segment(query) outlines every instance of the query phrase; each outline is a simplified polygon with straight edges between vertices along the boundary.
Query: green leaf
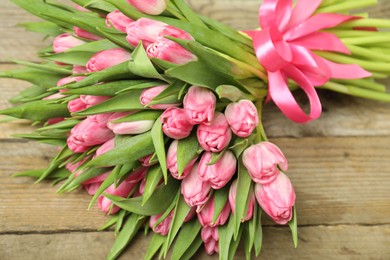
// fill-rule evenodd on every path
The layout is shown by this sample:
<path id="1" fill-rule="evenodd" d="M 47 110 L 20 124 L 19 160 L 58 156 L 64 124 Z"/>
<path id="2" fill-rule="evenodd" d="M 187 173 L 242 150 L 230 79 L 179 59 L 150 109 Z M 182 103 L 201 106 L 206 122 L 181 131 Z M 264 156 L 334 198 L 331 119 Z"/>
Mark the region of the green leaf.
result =
<path id="1" fill-rule="evenodd" d="M 18 173 L 12 175 L 12 177 L 28 177 L 39 178 L 42 176 L 46 169 L 42 169 L 40 170 L 36 170 L 26 171 Z M 62 168 L 53 172 L 45 178 L 50 179 L 61 179 L 69 177 L 70 173 L 67 169 L 63 168 Z"/>
<path id="2" fill-rule="evenodd" d="M 228 201 L 229 190 L 230 186 L 229 185 L 225 185 L 224 187 L 214 192 L 214 213 L 212 223 L 216 223 L 215 222 L 220 215 L 223 209 Z"/>
<path id="3" fill-rule="evenodd" d="M 161 82 L 155 81 L 155 82 L 148 80 L 122 80 L 120 81 L 116 81 L 90 86 L 79 88 L 73 89 L 69 89 L 65 94 L 91 95 L 104 96 L 116 96 L 118 92 L 140 89 L 144 89 L 150 87 L 161 85 Z"/>
<path id="4" fill-rule="evenodd" d="M 120 210 L 118 214 L 117 212 L 118 218 L 116 222 L 115 231 L 115 235 L 117 235 L 122 227 L 123 223 L 124 220 L 128 213 L 128 212 L 124 210 Z"/>
<path id="5" fill-rule="evenodd" d="M 100 40 L 89 42 L 86 43 L 72 48 L 65 51 L 64 53 L 79 52 L 86 52 L 95 54 L 95 53 L 106 50 L 116 48 L 120 47 L 119 46 L 106 39 L 101 39 L 103 40 Z"/>
<path id="6" fill-rule="evenodd" d="M 104 196 L 111 200 L 114 204 L 127 211 L 142 215 L 148 216 L 161 214 L 163 212 L 168 209 L 174 199 L 175 198 L 180 186 L 180 183 L 170 178 L 167 185 L 162 185 L 157 189 L 155 191 L 148 201 L 142 206 L 142 196 L 128 199 L 111 195 L 109 194 L 104 194 Z"/>
<path id="7" fill-rule="evenodd" d="M 124 166 L 122 165 L 117 165 L 111 173 L 110 173 L 99 187 L 98 189 L 93 196 L 89 204 L 88 209 L 90 209 L 99 196 L 109 187 L 113 184 L 117 182 L 117 180 L 123 177 L 130 172 L 121 173 L 120 169 Z M 127 163 L 131 166 L 135 166 L 133 165 L 136 163 L 132 162 Z"/>
<path id="8" fill-rule="evenodd" d="M 70 192 L 76 189 L 84 182 L 88 180 L 103 174 L 109 171 L 109 169 L 105 168 L 90 168 L 88 169 L 83 171 L 83 173 L 76 177 L 71 176 L 60 188 L 57 192 L 57 193 Z"/>
<path id="9" fill-rule="evenodd" d="M 248 221 L 246 226 L 247 236 L 245 240 L 245 243 L 246 253 L 251 254 L 253 246 L 255 242 L 257 229 L 257 211 L 259 211 L 255 208 L 253 214 L 253 218 Z M 257 204 L 255 207 L 258 207 Z"/>
<path id="10" fill-rule="evenodd" d="M 100 35 L 119 46 L 130 51 L 131 51 L 135 48 L 127 42 L 126 38 L 126 34 L 116 31 L 116 29 L 104 27 L 99 26 L 101 27 L 96 27 L 97 31 L 101 34 Z"/>
<path id="11" fill-rule="evenodd" d="M 226 149 L 222 150 L 221 152 L 217 153 L 212 153 L 210 161 L 205 165 L 213 165 L 217 163 L 219 161 L 226 151 Z"/>
<path id="12" fill-rule="evenodd" d="M 242 228 L 240 228 L 239 234 L 237 238 L 237 240 L 232 239 L 229 249 L 228 259 L 231 260 L 233 260 L 235 256 L 237 249 L 241 241 L 242 234 L 244 229 Z"/>
<path id="13" fill-rule="evenodd" d="M 179 234 L 176 240 L 173 250 L 171 259 L 182 259 L 183 256 L 185 256 L 186 251 L 192 251 L 190 246 L 196 245 L 200 237 L 201 236 L 198 236 L 200 231 L 202 227 L 198 220 L 197 219 L 193 219 L 192 221 L 186 223 L 182 226 Z"/>
<path id="14" fill-rule="evenodd" d="M 181 260 L 188 260 L 192 259 L 193 256 L 198 250 L 203 243 L 201 236 L 197 236 L 191 243 L 191 244 L 182 256 Z"/>
<path id="15" fill-rule="evenodd" d="M 201 62 L 197 61 L 193 61 L 183 65 L 172 68 L 165 71 L 165 74 L 170 77 L 178 79 L 193 85 L 210 88 L 210 89 L 215 90 L 218 86 L 226 84 L 237 85 L 241 84 L 230 77 L 212 69 Z"/>
<path id="16" fill-rule="evenodd" d="M 153 233 L 153 235 L 151 239 L 149 244 L 148 249 L 144 257 L 144 260 L 151 260 L 164 243 L 165 239 L 166 241 L 166 236 L 163 236 L 157 233 Z"/>
<path id="17" fill-rule="evenodd" d="M 238 234 L 242 220 L 244 219 L 247 213 L 248 209 L 248 202 L 251 189 L 252 180 L 249 174 L 242 162 L 242 158 L 239 158 L 238 169 L 237 191 L 236 198 L 235 207 L 235 211 L 233 215 L 234 219 L 234 239 L 237 239 Z"/>
<path id="18" fill-rule="evenodd" d="M 26 102 L 30 101 L 37 100 L 36 98 L 42 96 L 47 95 L 47 93 L 49 93 L 46 88 L 41 86 L 36 86 L 34 85 L 30 87 L 23 90 L 9 100 L 12 103 Z"/>
<path id="19" fill-rule="evenodd" d="M 179 193 L 179 197 L 177 201 L 173 217 L 168 235 L 163 247 L 164 255 L 165 259 L 166 255 L 176 236 L 183 224 L 186 217 L 190 211 L 191 209 L 186 203 L 184 200 L 183 195 L 182 197 Z"/>
<path id="20" fill-rule="evenodd" d="M 16 107 L 8 108 L 9 109 L 0 110 L 0 114 L 6 115 L 19 118 L 28 119 L 34 121 L 46 121 L 47 119 L 59 117 L 69 117 L 69 112 L 66 104 L 53 104 L 51 100 L 37 100 L 39 101 L 34 101 L 27 103 L 22 104 Z"/>
<path id="21" fill-rule="evenodd" d="M 184 170 L 187 166 L 198 154 L 199 148 L 200 146 L 195 132 L 192 132 L 190 136 L 184 139 L 179 140 L 178 142 L 177 155 L 178 175 L 181 176 Z"/>
<path id="22" fill-rule="evenodd" d="M 72 70 L 70 66 L 60 66 L 53 63 L 37 63 L 29 62 L 25 61 L 13 60 L 14 63 L 21 65 L 23 65 L 30 68 L 41 70 L 47 72 L 51 72 L 55 74 L 70 75 L 72 75 Z"/>
<path id="23" fill-rule="evenodd" d="M 107 229 L 116 224 L 116 223 L 118 219 L 118 215 L 114 215 L 112 216 L 111 216 L 109 220 L 104 224 L 100 227 L 99 226 L 98 231 L 102 231 Z"/>
<path id="24" fill-rule="evenodd" d="M 72 52 L 64 52 L 51 54 L 47 54 L 41 55 L 41 58 L 48 59 L 48 60 L 60 62 L 68 64 L 76 65 L 85 66 L 90 59 L 94 54 L 95 53 L 89 52 L 78 52 L 74 51 Z"/>
<path id="25" fill-rule="evenodd" d="M 230 245 L 233 237 L 234 229 L 234 220 L 232 214 L 229 219 L 228 223 L 222 226 L 218 226 L 218 231 L 219 239 L 218 243 L 219 249 L 219 259 L 223 260 L 227 260 L 229 257 Z"/>
<path id="26" fill-rule="evenodd" d="M 250 143 L 248 139 L 245 139 L 237 137 L 234 141 L 232 146 L 228 148 L 235 154 L 236 158 L 239 158 L 243 151 L 248 147 L 249 143 Z"/>
<path id="27" fill-rule="evenodd" d="M 128 68 L 128 62 L 123 62 L 123 63 L 113 66 L 101 71 L 95 72 L 91 74 L 84 79 L 78 82 L 66 85 L 66 88 L 72 89 L 75 88 L 79 88 L 94 85 L 100 82 L 105 82 L 117 80 L 132 79 L 136 79 L 137 77 L 130 72 Z"/>
<path id="28" fill-rule="evenodd" d="M 218 95 L 218 96 L 220 99 L 225 98 L 233 102 L 238 101 L 242 99 L 255 100 L 255 97 L 249 94 L 245 93 L 238 88 L 234 86 L 230 85 L 222 85 L 217 87 L 216 92 Z"/>
<path id="29" fill-rule="evenodd" d="M 36 182 L 38 182 L 37 183 L 41 181 L 58 169 L 59 165 L 70 156 L 74 153 L 66 146 L 68 145 L 64 145 L 62 149 L 51 161 L 49 165 L 45 171 Z"/>
<path id="30" fill-rule="evenodd" d="M 90 161 L 87 166 L 89 167 L 94 166 L 112 166 L 129 163 L 129 160 L 135 161 L 141 158 L 154 152 L 154 148 L 150 131 L 146 133 L 133 136 L 124 136 L 123 141 L 119 144 L 112 150 L 108 152 L 103 154 L 96 158 Z"/>
<path id="31" fill-rule="evenodd" d="M 166 155 L 165 146 L 164 135 L 162 129 L 162 123 L 159 117 L 155 122 L 151 130 L 151 134 L 156 154 L 164 177 L 165 183 L 166 185 L 168 178 L 166 160 Z"/>
<path id="32" fill-rule="evenodd" d="M 129 69 L 133 74 L 147 78 L 152 78 L 161 80 L 165 81 L 164 77 L 161 76 L 157 71 L 153 64 L 150 60 L 143 46 L 141 41 L 132 54 L 132 56 L 133 60 L 129 62 L 128 67 L 129 65 Z"/>
<path id="33" fill-rule="evenodd" d="M 256 222 L 256 228 L 254 244 L 255 249 L 256 257 L 259 256 L 260 252 L 261 252 L 263 236 L 262 229 L 262 221 L 261 223 L 262 209 L 258 206 L 256 206 L 255 209 L 255 213 L 254 218 Z"/>
<path id="34" fill-rule="evenodd" d="M 55 37 L 62 33 L 63 32 L 61 28 L 62 27 L 60 27 L 54 23 L 50 22 L 30 22 L 26 23 L 21 23 L 17 25 L 20 26 L 24 28 L 29 31 L 34 32 L 41 33 L 47 36 L 51 36 Z"/>
<path id="35" fill-rule="evenodd" d="M 187 18 L 188 22 L 189 22 L 192 24 L 200 26 L 207 28 L 207 27 L 202 21 L 198 15 L 198 14 L 193 11 L 183 0 L 172 0 L 172 1 L 177 7 L 182 14 Z"/>
<path id="36" fill-rule="evenodd" d="M 156 110 L 144 110 L 146 111 L 141 111 L 116 120 L 110 122 L 114 123 L 129 122 L 133 122 L 145 120 L 157 120 L 160 116 L 162 113 L 162 111 Z"/>
<path id="37" fill-rule="evenodd" d="M 27 81 L 37 86 L 39 86 L 47 88 L 51 87 L 56 86 L 58 80 L 62 78 L 63 76 L 62 74 L 52 73 L 48 73 L 39 69 L 27 68 L 23 68 L 25 69 L 18 69 L 14 70 L 2 71 L 0 73 L 0 78 L 12 78 Z"/>
<path id="38" fill-rule="evenodd" d="M 38 129 L 38 131 L 45 131 L 59 129 L 70 129 L 74 127 L 76 125 L 81 122 L 80 120 L 69 118 L 70 119 L 65 119 L 65 120 L 55 124 L 51 125 L 47 125 Z"/>
<path id="39" fill-rule="evenodd" d="M 288 223 L 292 233 L 293 243 L 294 241 L 294 247 L 297 248 L 298 246 L 298 229 L 297 220 L 296 207 L 294 206 L 293 212 L 293 216 L 292 220 Z"/>
<path id="40" fill-rule="evenodd" d="M 149 169 L 147 174 L 146 177 L 146 181 L 143 196 L 142 205 L 144 205 L 150 198 L 153 194 L 156 189 L 157 186 L 160 182 L 163 177 L 162 173 L 161 168 L 160 166 L 154 166 L 153 168 Z"/>
<path id="41" fill-rule="evenodd" d="M 100 0 L 71 0 L 74 2 L 83 7 L 91 10 L 97 12 L 108 13 L 113 11 L 116 9 L 111 5 L 109 4 L 104 1 Z"/>
<path id="42" fill-rule="evenodd" d="M 145 220 L 145 216 L 141 216 L 136 214 L 132 214 L 128 219 L 125 224 L 123 228 L 116 239 L 113 246 L 112 247 L 106 258 L 108 260 L 113 260 L 117 258 L 131 241 L 137 233 L 140 227 L 141 227 Z"/>
<path id="43" fill-rule="evenodd" d="M 118 112 L 136 110 L 142 110 L 146 108 L 140 103 L 139 98 L 143 90 L 134 90 L 116 96 L 108 100 L 79 112 L 73 114 L 79 116 L 85 116 L 98 114 L 110 112 Z"/>

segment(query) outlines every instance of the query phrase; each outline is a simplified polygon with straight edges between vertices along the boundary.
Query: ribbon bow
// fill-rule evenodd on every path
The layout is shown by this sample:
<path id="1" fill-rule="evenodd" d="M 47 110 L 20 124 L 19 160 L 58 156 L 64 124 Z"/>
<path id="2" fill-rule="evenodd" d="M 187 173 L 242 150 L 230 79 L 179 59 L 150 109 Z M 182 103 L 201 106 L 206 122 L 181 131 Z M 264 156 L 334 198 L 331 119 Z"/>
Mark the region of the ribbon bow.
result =
<path id="1" fill-rule="evenodd" d="M 312 50 L 329 51 L 350 54 L 350 52 L 336 35 L 319 30 L 330 28 L 358 17 L 331 13 L 323 13 L 313 14 L 323 0 L 298 0 L 294 8 L 291 0 L 264 0 L 259 12 L 259 22 L 262 30 L 251 31 L 247 33 L 252 37 L 257 58 L 268 72 L 269 88 L 269 96 L 288 118 L 298 123 L 305 123 L 320 117 L 322 107 L 314 86 L 323 85 L 332 78 L 343 79 L 357 79 L 371 76 L 371 74 L 356 64 L 338 64 L 325 59 L 313 53 Z M 288 87 L 288 79 L 295 81 L 303 90 L 306 94 L 310 103 L 310 113 L 306 114 L 298 104 Z"/>

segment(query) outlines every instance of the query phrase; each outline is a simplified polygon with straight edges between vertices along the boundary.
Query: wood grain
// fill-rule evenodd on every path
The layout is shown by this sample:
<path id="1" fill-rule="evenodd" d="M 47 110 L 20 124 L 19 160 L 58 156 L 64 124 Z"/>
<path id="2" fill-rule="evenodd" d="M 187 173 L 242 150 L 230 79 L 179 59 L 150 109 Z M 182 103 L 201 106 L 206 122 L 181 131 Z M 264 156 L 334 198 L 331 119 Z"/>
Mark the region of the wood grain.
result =
<path id="1" fill-rule="evenodd" d="M 290 233 L 287 228 L 265 227 L 263 247 L 259 259 L 365 259 L 386 260 L 390 254 L 390 225 L 381 226 L 333 226 L 303 227 L 299 229 L 301 240 L 298 248 L 294 249 L 290 239 Z M 0 235 L 0 259 L 20 260 L 51 259 L 61 260 L 76 259 L 102 259 L 108 252 L 114 240 L 113 232 L 74 232 L 70 233 L 48 234 Z M 131 245 L 119 259 L 142 259 L 148 245 L 150 238 L 139 234 Z M 217 255 L 209 256 L 201 249 L 194 259 L 211 260 L 218 259 Z M 240 247 L 234 259 L 245 259 L 245 255 L 242 247 Z"/>

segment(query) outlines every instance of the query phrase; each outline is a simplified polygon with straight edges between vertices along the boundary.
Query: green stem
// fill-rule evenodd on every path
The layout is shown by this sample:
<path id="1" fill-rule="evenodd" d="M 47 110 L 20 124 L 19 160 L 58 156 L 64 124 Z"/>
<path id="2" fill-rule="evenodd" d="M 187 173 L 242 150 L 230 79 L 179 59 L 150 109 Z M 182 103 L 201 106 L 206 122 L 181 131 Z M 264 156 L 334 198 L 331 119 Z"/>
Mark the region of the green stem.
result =
<path id="1" fill-rule="evenodd" d="M 336 80 L 336 82 L 339 82 L 343 84 L 350 84 L 359 87 L 372 90 L 375 91 L 384 93 L 385 91 L 386 93 L 386 87 L 382 84 L 376 82 L 371 79 L 358 79 L 354 80 Z"/>
<path id="2" fill-rule="evenodd" d="M 386 93 L 383 93 L 365 89 L 359 88 L 359 87 L 340 84 L 333 82 L 329 82 L 320 87 L 321 88 L 326 89 L 345 94 L 362 98 L 375 100 L 379 101 L 390 102 L 390 94 Z"/>
<path id="3" fill-rule="evenodd" d="M 167 8 L 166 9 L 170 14 L 183 21 L 188 21 L 179 11 L 176 7 L 171 4 L 168 4 Z"/>
<path id="4" fill-rule="evenodd" d="M 264 141 L 268 141 L 268 139 L 265 132 L 262 122 L 262 113 L 264 104 L 264 100 L 259 100 L 255 103 L 255 107 L 256 106 L 259 119 L 259 123 L 256 128 L 257 132 L 257 139 L 259 139 L 259 142 Z"/>
<path id="5" fill-rule="evenodd" d="M 341 25 L 336 28 L 345 28 L 364 27 L 369 27 L 386 28 L 390 28 L 390 20 L 380 19 L 374 19 L 369 18 L 365 19 L 361 19 L 355 20 L 348 22 L 344 23 Z"/>
<path id="6" fill-rule="evenodd" d="M 335 29 L 327 29 L 326 32 L 329 32 L 336 35 L 337 36 L 342 39 L 344 38 L 361 37 L 367 37 L 378 36 L 390 38 L 390 32 L 376 31 L 353 30 L 351 30 L 346 28 L 342 29 L 337 28 Z"/>
<path id="7" fill-rule="evenodd" d="M 329 13 L 344 12 L 348 12 L 353 9 L 359 9 L 364 8 L 375 5 L 377 4 L 377 0 L 354 0 L 352 1 L 341 1 L 341 3 L 338 1 L 334 4 L 321 7 L 315 12 L 320 13 Z"/>
<path id="8" fill-rule="evenodd" d="M 377 36 L 360 37 L 346 38 L 340 40 L 345 44 L 360 45 L 371 45 L 379 43 L 389 43 L 389 37 L 387 36 L 381 36 L 379 35 Z"/>
<path id="9" fill-rule="evenodd" d="M 383 53 L 371 50 L 367 48 L 364 48 L 348 44 L 346 44 L 348 49 L 355 55 L 361 56 L 371 60 L 377 61 L 390 62 L 390 55 Z"/>

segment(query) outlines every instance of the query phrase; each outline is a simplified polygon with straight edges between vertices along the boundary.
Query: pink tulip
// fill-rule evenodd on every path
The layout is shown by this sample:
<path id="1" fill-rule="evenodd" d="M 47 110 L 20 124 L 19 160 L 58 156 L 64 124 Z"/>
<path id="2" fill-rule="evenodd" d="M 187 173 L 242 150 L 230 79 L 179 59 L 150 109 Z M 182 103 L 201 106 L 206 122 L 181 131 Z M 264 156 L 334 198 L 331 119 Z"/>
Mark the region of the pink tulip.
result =
<path id="1" fill-rule="evenodd" d="M 70 77 L 66 77 L 61 79 L 57 82 L 57 86 L 63 86 L 69 84 L 69 83 L 78 82 L 86 78 L 84 77 L 86 76 L 76 76 L 78 77 L 68 76 Z"/>
<path id="2" fill-rule="evenodd" d="M 216 98 L 212 91 L 202 87 L 193 86 L 189 88 L 189 89 L 183 100 L 184 109 L 186 113 L 188 121 L 193 125 L 203 123 L 207 123 L 211 121 L 214 116 L 214 112 L 216 104 Z"/>
<path id="3" fill-rule="evenodd" d="M 262 142 L 251 146 L 244 151 L 242 159 L 244 164 L 248 171 L 251 177 L 256 183 L 265 184 L 269 183 L 275 180 L 279 172 L 278 166 L 284 171 L 288 170 L 288 166 L 286 158 L 277 146 L 269 142 Z"/>
<path id="4" fill-rule="evenodd" d="M 73 29 L 74 32 L 78 37 L 90 40 L 95 41 L 103 39 L 103 38 L 99 36 L 84 30 L 80 28 L 75 26 Z"/>
<path id="5" fill-rule="evenodd" d="M 163 27 L 159 34 L 160 38 L 162 37 L 162 38 L 166 36 L 170 36 L 174 38 L 177 38 L 187 40 L 193 40 L 193 38 L 190 34 L 185 31 L 175 27 L 168 25 L 167 25 Z"/>
<path id="6" fill-rule="evenodd" d="M 101 181 L 100 183 L 96 182 L 98 183 L 86 184 L 88 185 L 83 185 L 83 187 L 89 195 L 93 196 L 97 191 L 102 183 Z"/>
<path id="7" fill-rule="evenodd" d="M 276 223 L 281 224 L 285 224 L 291 220 L 293 215 L 292 211 L 292 207 L 294 206 L 296 197 L 295 192 L 289 179 L 284 173 L 280 172 L 277 177 L 273 182 L 266 184 L 256 184 L 255 189 L 255 195 L 258 202 L 261 207 Z"/>
<path id="8" fill-rule="evenodd" d="M 155 226 L 155 225 L 160 218 L 163 214 L 155 215 L 150 217 L 150 221 L 149 224 L 150 228 L 152 228 L 154 232 L 159 234 L 165 236 L 167 235 L 170 229 L 170 228 L 174 213 L 174 210 L 172 210 L 169 214 L 162 222 Z"/>
<path id="9" fill-rule="evenodd" d="M 95 105 L 99 104 L 106 101 L 112 97 L 107 96 L 103 96 L 85 95 L 81 95 L 80 97 L 81 101 L 85 103 L 88 106 L 86 107 L 91 107 Z"/>
<path id="10" fill-rule="evenodd" d="M 114 183 L 103 192 L 105 193 L 125 198 L 129 196 L 130 193 L 145 176 L 148 169 L 141 167 L 133 172 L 119 185 L 116 188 Z M 121 209 L 117 206 L 112 206 L 112 202 L 101 194 L 98 198 L 98 205 L 101 210 L 106 213 L 113 214 L 117 213 Z"/>
<path id="11" fill-rule="evenodd" d="M 164 110 L 171 107 L 176 107 L 180 105 L 180 103 L 170 104 L 156 104 L 148 106 L 149 103 L 153 101 L 153 99 L 166 89 L 169 86 L 167 85 L 160 85 L 162 86 L 158 86 L 144 89 L 140 97 L 140 102 L 143 106 L 148 107 L 154 109 Z"/>
<path id="12" fill-rule="evenodd" d="M 212 152 L 205 152 L 202 157 L 199 164 L 198 174 L 200 179 L 205 182 L 208 182 L 213 189 L 220 189 L 224 187 L 231 179 L 235 175 L 237 161 L 233 153 L 229 150 L 227 150 L 218 161 L 214 164 L 208 165 L 212 158 Z"/>
<path id="13" fill-rule="evenodd" d="M 165 135 L 174 139 L 181 139 L 185 138 L 189 136 L 191 132 L 193 127 L 187 120 L 186 114 L 184 110 L 179 108 L 173 107 L 166 109 L 162 115 L 161 116 L 161 122 L 163 123 L 163 127 L 162 128 Z"/>
<path id="14" fill-rule="evenodd" d="M 219 239 L 218 231 L 218 227 L 210 227 L 206 226 L 208 227 L 203 227 L 201 231 L 201 236 L 204 243 L 207 254 L 211 255 L 215 253 L 218 253 L 219 251 L 218 243 Z"/>
<path id="15" fill-rule="evenodd" d="M 229 200 L 230 206 L 232 210 L 232 214 L 233 212 L 234 214 L 236 201 L 237 189 L 237 179 L 234 181 L 233 181 L 230 187 L 229 194 Z M 252 218 L 254 210 L 255 197 L 252 191 L 251 190 L 251 194 L 249 196 L 249 202 L 247 212 L 245 217 L 241 219 L 242 222 L 247 221 Z"/>
<path id="16" fill-rule="evenodd" d="M 86 67 L 84 66 L 77 65 L 73 65 L 73 69 L 72 70 L 73 74 L 84 74 L 88 72 Z"/>
<path id="17" fill-rule="evenodd" d="M 144 133 L 148 131 L 152 128 L 155 121 L 153 120 L 144 120 L 129 122 L 114 123 L 113 121 L 117 120 L 129 115 L 131 113 L 125 112 L 121 112 L 117 113 L 114 113 L 109 119 L 107 126 L 110 129 L 116 134 L 139 134 Z"/>
<path id="18" fill-rule="evenodd" d="M 54 94 L 53 94 L 49 96 L 42 99 L 43 100 L 51 100 L 58 99 L 66 97 L 67 96 L 60 93 L 56 93 Z"/>
<path id="19" fill-rule="evenodd" d="M 71 130 L 70 135 L 67 140 L 68 147 L 75 153 L 81 153 L 87 151 L 90 147 L 104 143 L 114 137 L 114 134 L 108 129 L 104 123 L 104 120 L 107 124 L 105 117 L 93 116 L 89 116 L 78 124 Z"/>
<path id="20" fill-rule="evenodd" d="M 84 44 L 85 42 L 75 37 L 68 33 L 63 33 L 55 38 L 53 41 L 53 49 L 55 53 L 59 53 L 67 51 L 67 50 L 80 45 Z"/>
<path id="21" fill-rule="evenodd" d="M 76 5 L 76 9 L 83 12 L 89 12 L 91 11 L 79 5 Z"/>
<path id="22" fill-rule="evenodd" d="M 181 184 L 181 192 L 183 196 L 185 201 L 190 207 L 197 206 L 202 206 L 207 201 L 211 188 L 209 184 L 201 180 L 198 176 L 198 163 L 195 163 L 190 172 L 186 178 L 184 178 Z"/>
<path id="23" fill-rule="evenodd" d="M 87 106 L 80 98 L 77 98 L 68 102 L 68 108 L 69 112 L 74 113 L 84 110 L 88 107 Z"/>
<path id="24" fill-rule="evenodd" d="M 235 102 L 230 104 L 226 107 L 225 114 L 227 120 L 234 134 L 240 137 L 246 137 L 250 136 L 259 123 L 258 113 L 256 108 L 252 102 L 248 100 L 242 100 L 237 103 Z"/>
<path id="25" fill-rule="evenodd" d="M 215 223 L 213 223 L 214 211 L 214 197 L 213 197 L 209 199 L 209 200 L 200 212 L 198 212 L 198 219 L 202 226 L 204 227 L 208 226 L 209 227 L 214 227 L 220 225 L 224 225 L 228 219 L 231 211 L 228 201 L 222 210 Z"/>
<path id="26" fill-rule="evenodd" d="M 196 214 L 197 214 L 196 211 L 197 207 L 191 207 L 191 208 L 184 220 L 185 223 L 191 221 Z"/>
<path id="27" fill-rule="evenodd" d="M 158 15 L 160 14 L 166 9 L 168 0 L 127 0 L 128 3 L 134 7 L 139 11 L 146 14 L 154 15 Z"/>
<path id="28" fill-rule="evenodd" d="M 183 171 L 180 177 L 178 173 L 177 156 L 178 140 L 174 140 L 171 144 L 168 150 L 167 155 L 167 167 L 172 176 L 176 179 L 180 180 L 185 178 L 189 173 L 192 167 L 198 158 L 196 156 L 186 167 Z"/>
<path id="29" fill-rule="evenodd" d="M 150 161 L 152 158 L 154 154 L 152 154 L 154 153 L 150 154 L 144 157 L 139 159 L 139 162 L 140 160 L 142 166 L 148 167 L 153 165 L 156 163 L 151 163 Z"/>
<path id="30" fill-rule="evenodd" d="M 55 118 L 51 118 L 47 120 L 47 124 L 50 125 L 56 124 L 65 120 L 65 118 L 61 117 L 57 117 Z"/>
<path id="31" fill-rule="evenodd" d="M 141 40 L 145 48 L 151 44 L 151 43 L 155 42 L 160 35 L 160 33 L 166 25 L 165 23 L 146 18 L 141 18 L 129 24 L 126 28 L 127 37 L 126 38 L 129 44 L 131 44 L 134 48 L 138 45 Z"/>
<path id="32" fill-rule="evenodd" d="M 219 152 L 226 148 L 230 141 L 232 136 L 232 134 L 227 121 L 225 117 L 222 113 L 215 112 L 214 117 L 208 124 L 199 124 L 197 131 L 197 137 L 199 142 L 203 149 L 207 151 L 215 152 Z"/>
<path id="33" fill-rule="evenodd" d="M 179 44 L 166 38 L 160 37 L 153 43 L 148 46 L 146 51 L 149 58 L 155 58 L 167 61 L 176 64 L 184 64 L 197 59 L 196 56 L 189 51 L 184 48 Z"/>
<path id="34" fill-rule="evenodd" d="M 122 13 L 118 10 L 116 10 L 106 15 L 106 26 L 109 28 L 113 27 L 117 30 L 126 33 L 126 28 L 133 20 L 128 17 Z"/>
<path id="35" fill-rule="evenodd" d="M 95 153 L 95 158 L 114 149 L 115 145 L 115 138 L 113 138 L 107 141 L 98 148 Z"/>
<path id="36" fill-rule="evenodd" d="M 127 51 L 123 49 L 119 48 L 113 48 L 115 49 L 110 49 L 99 52 L 92 56 L 91 58 L 86 65 L 88 72 L 93 72 L 100 71 L 119 64 L 127 61 L 131 60 L 131 54 Z"/>

